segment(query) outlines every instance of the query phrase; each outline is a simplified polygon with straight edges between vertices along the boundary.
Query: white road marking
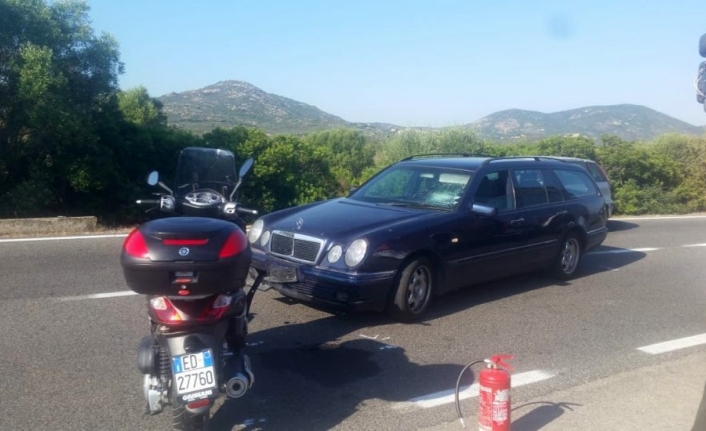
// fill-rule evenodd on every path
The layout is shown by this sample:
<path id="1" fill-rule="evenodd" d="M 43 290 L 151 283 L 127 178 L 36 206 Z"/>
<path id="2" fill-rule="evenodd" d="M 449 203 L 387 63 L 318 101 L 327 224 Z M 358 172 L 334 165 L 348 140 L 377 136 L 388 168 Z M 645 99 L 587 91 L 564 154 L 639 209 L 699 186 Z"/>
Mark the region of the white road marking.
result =
<path id="1" fill-rule="evenodd" d="M 695 244 L 685 245 L 682 247 L 706 247 L 706 243 L 703 243 L 699 244 Z"/>
<path id="2" fill-rule="evenodd" d="M 617 271 L 620 269 L 610 267 L 605 265 L 600 265 L 599 268 L 608 271 Z"/>
<path id="3" fill-rule="evenodd" d="M 137 293 L 133 291 L 120 291 L 116 292 L 104 293 L 75 296 L 54 298 L 54 300 L 61 301 L 61 302 L 82 300 L 91 299 L 98 299 L 119 297 L 137 295 Z"/>
<path id="4" fill-rule="evenodd" d="M 642 252 L 653 251 L 660 250 L 660 248 L 637 248 L 633 249 L 624 249 L 608 250 L 604 250 L 592 251 L 587 254 L 617 254 L 621 253 Z"/>
<path id="5" fill-rule="evenodd" d="M 431 408 L 455 402 L 455 389 L 442 391 L 419 397 L 414 398 L 406 402 L 401 402 L 393 404 L 393 409 L 423 408 Z M 541 381 L 554 377 L 552 373 L 540 370 L 532 371 L 511 375 L 511 387 L 518 387 Z M 469 386 L 459 388 L 459 400 L 477 397 L 479 392 L 479 384 L 475 383 Z"/>
<path id="6" fill-rule="evenodd" d="M 612 218 L 609 220 L 619 221 L 628 220 L 632 221 L 647 220 L 654 220 L 677 219 L 699 219 L 706 218 L 706 215 L 686 215 L 680 216 L 657 216 L 635 217 L 620 217 Z"/>
<path id="7" fill-rule="evenodd" d="M 0 239 L 0 243 L 26 242 L 45 241 L 69 240 L 84 239 L 118 238 L 125 237 L 128 234 L 109 234 L 105 235 L 96 235 L 74 236 L 48 237 L 24 238 Z"/>
<path id="8" fill-rule="evenodd" d="M 693 336 L 645 346 L 637 349 L 645 353 L 652 354 L 654 355 L 669 352 L 680 349 L 706 344 L 706 334 L 702 334 Z"/>

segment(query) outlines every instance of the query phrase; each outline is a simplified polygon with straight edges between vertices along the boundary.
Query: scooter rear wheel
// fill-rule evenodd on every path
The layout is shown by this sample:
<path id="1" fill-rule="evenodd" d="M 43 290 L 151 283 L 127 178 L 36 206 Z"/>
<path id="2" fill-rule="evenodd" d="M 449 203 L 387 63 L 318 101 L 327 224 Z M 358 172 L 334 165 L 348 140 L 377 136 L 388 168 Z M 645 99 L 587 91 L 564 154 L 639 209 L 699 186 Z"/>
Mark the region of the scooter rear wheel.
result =
<path id="1" fill-rule="evenodd" d="M 207 431 L 209 427 L 210 418 L 210 414 L 209 410 L 205 413 L 197 414 L 190 413 L 183 405 L 178 407 L 173 407 L 172 412 L 174 429 L 181 431 Z"/>

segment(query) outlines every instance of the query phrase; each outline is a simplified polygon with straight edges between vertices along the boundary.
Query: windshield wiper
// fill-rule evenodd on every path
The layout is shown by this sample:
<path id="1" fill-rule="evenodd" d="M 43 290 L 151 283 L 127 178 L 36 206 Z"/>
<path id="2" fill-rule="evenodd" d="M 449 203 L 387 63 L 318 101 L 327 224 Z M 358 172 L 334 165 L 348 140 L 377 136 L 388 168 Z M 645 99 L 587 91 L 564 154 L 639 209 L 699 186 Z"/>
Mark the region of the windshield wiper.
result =
<path id="1" fill-rule="evenodd" d="M 422 203 L 408 202 L 388 202 L 387 205 L 399 207 L 412 208 L 419 208 L 432 209 L 445 210 L 449 208 L 436 205 Z"/>

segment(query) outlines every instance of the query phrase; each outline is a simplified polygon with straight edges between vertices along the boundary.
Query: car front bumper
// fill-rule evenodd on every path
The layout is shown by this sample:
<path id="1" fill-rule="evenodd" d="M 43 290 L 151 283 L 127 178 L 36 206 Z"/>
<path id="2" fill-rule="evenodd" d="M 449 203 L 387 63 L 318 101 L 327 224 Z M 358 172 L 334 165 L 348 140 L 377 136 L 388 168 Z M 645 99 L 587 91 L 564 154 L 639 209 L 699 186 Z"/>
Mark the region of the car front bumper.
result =
<path id="1" fill-rule="evenodd" d="M 390 271 L 371 273 L 346 273 L 324 269 L 289 261 L 267 254 L 261 250 L 253 249 L 252 262 L 253 267 L 268 274 L 262 282 L 265 287 L 269 286 L 285 296 L 316 306 L 351 311 L 359 311 L 368 310 L 381 311 L 385 309 L 395 277 L 397 271 Z M 296 281 L 283 281 L 283 279 L 273 279 L 272 274 L 283 269 L 292 274 L 296 274 Z"/>

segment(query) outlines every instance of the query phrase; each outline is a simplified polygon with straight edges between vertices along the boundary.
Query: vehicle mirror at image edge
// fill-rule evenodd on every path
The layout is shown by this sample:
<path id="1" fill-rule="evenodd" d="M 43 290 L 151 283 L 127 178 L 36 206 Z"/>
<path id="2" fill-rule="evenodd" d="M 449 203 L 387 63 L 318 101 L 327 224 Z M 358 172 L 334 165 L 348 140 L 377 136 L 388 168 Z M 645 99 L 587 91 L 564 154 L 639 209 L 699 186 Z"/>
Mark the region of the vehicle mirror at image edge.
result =
<path id="1" fill-rule="evenodd" d="M 480 204 L 473 204 L 471 207 L 471 212 L 481 215 L 486 216 L 495 216 L 497 213 L 497 208 L 484 205 Z"/>
<path id="2" fill-rule="evenodd" d="M 149 175 L 147 181 L 148 184 L 152 186 L 158 184 L 159 180 L 159 175 L 157 171 L 152 171 Z"/>

